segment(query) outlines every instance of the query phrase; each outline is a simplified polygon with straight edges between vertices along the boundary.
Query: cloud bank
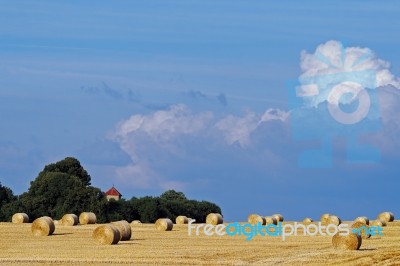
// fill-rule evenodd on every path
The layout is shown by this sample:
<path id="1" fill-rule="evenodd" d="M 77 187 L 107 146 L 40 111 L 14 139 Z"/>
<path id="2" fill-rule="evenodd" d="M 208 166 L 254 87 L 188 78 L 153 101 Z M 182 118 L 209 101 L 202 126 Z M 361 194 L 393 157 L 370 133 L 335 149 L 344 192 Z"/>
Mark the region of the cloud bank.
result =
<path id="1" fill-rule="evenodd" d="M 159 161 L 163 159 L 172 160 L 172 158 L 183 157 L 187 155 L 192 156 L 192 142 L 205 142 L 205 145 L 211 145 L 216 142 L 226 147 L 232 145 L 237 145 L 244 150 L 251 142 L 251 135 L 259 128 L 261 124 L 271 121 L 276 121 L 285 122 L 288 116 L 287 112 L 277 109 L 268 109 L 263 115 L 258 115 L 252 112 L 241 116 L 226 115 L 218 118 L 211 112 L 205 112 L 194 114 L 187 105 L 180 104 L 171 106 L 168 110 L 162 110 L 146 115 L 136 114 L 124 121 L 117 126 L 113 135 L 113 139 L 119 143 L 122 150 L 130 156 L 133 163 L 118 170 L 117 173 L 120 178 L 132 178 L 135 185 L 143 188 L 153 186 L 166 187 L 169 183 L 183 188 L 185 181 L 179 182 L 169 179 L 154 171 L 151 166 L 154 162 L 153 157 L 158 157 Z"/>
<path id="2" fill-rule="evenodd" d="M 240 195 L 240 189 L 253 189 L 256 198 L 263 194 L 268 186 L 279 187 L 278 191 L 295 194 L 301 199 L 301 193 L 292 191 L 287 187 L 288 183 L 305 191 L 314 191 L 329 184 L 329 191 L 348 189 L 339 186 L 337 182 L 348 182 L 349 186 L 358 182 L 356 176 L 352 179 L 348 179 L 348 172 L 358 171 L 348 166 L 345 161 L 345 147 L 337 145 L 341 142 L 333 142 L 336 148 L 335 163 L 341 166 L 322 173 L 317 181 L 314 173 L 309 176 L 307 171 L 298 167 L 296 160 L 299 153 L 310 145 L 319 145 L 318 142 L 304 143 L 292 141 L 291 115 L 297 110 L 282 110 L 268 107 L 263 113 L 257 113 L 250 110 L 239 115 L 217 113 L 210 111 L 194 111 L 188 105 L 174 104 L 163 110 L 153 111 L 146 114 L 134 114 L 119 123 L 114 129 L 111 137 L 130 158 L 128 165 L 115 167 L 116 178 L 125 185 L 137 189 L 173 189 L 202 191 L 206 189 L 214 195 L 218 195 L 218 188 L 225 187 L 236 195 Z M 361 141 L 367 142 L 379 148 L 384 156 L 394 158 L 400 145 L 397 137 L 400 132 L 400 123 L 398 119 L 400 108 L 400 94 L 397 86 L 398 78 L 391 74 L 388 63 L 380 59 L 370 49 L 353 47 L 342 49 L 338 42 L 332 41 L 319 45 L 315 53 L 309 54 L 302 52 L 301 63 L 302 74 L 300 78 L 312 75 L 330 75 L 345 70 L 349 72 L 355 69 L 372 68 L 376 71 L 379 85 L 374 90 L 378 91 L 381 108 L 382 129 L 366 137 L 360 136 Z M 306 106 L 301 107 L 311 110 L 308 115 L 318 115 L 322 103 L 327 103 L 327 98 L 320 97 L 317 106 Z M 367 166 L 363 172 L 364 180 L 374 180 L 375 174 Z M 324 54 L 335 65 L 328 65 L 315 58 L 318 53 Z M 344 69 L 338 68 L 341 49 L 347 54 Z M 358 65 L 354 66 L 361 54 L 366 52 L 370 55 Z M 316 128 L 321 125 L 315 124 L 308 125 L 306 121 L 314 121 L 304 117 L 304 127 L 310 126 Z M 193 97 L 205 98 L 200 92 L 193 92 Z M 377 164 L 377 168 L 388 167 Z M 259 184 L 256 188 L 249 184 Z"/>

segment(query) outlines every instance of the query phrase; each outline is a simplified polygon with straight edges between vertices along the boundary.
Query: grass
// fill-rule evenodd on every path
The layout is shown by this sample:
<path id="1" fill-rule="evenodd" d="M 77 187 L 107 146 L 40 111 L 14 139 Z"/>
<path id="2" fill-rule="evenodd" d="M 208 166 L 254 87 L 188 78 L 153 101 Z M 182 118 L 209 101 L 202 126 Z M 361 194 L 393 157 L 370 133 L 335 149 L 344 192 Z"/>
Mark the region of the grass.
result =
<path id="1" fill-rule="evenodd" d="M 0 264 L 13 265 L 49 265 L 82 264 L 86 265 L 133 264 L 195 265 L 199 264 L 208 265 L 245 265 L 249 264 L 264 265 L 368 265 L 376 264 L 383 265 L 396 265 L 400 260 L 400 221 L 395 221 L 384 228 L 382 237 L 374 237 L 363 241 L 361 249 L 357 251 L 340 251 L 333 249 L 330 236 L 289 236 L 286 241 L 282 241 L 280 237 L 267 237 L 255 236 L 252 241 L 247 241 L 241 236 L 188 236 L 187 225 L 174 225 L 173 231 L 161 232 L 156 230 L 154 224 L 141 224 L 132 226 L 132 237 L 130 241 L 119 242 L 117 245 L 107 246 L 96 243 L 92 237 L 92 232 L 99 225 L 79 225 L 74 227 L 57 225 L 54 235 L 46 237 L 34 237 L 30 230 L 31 224 L 22 224 L 0 223 Z"/>

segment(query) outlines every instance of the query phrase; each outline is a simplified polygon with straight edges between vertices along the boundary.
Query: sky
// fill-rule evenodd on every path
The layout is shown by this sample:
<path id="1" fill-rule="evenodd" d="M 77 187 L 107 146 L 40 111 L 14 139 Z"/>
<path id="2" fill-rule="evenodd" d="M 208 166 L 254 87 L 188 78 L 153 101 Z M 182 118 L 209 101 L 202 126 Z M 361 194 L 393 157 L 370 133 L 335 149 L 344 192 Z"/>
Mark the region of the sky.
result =
<path id="1" fill-rule="evenodd" d="M 18 194 L 23 193 L 45 165 L 72 156 L 77 158 L 92 177 L 92 184 L 105 191 L 113 185 L 128 199 L 148 195 L 156 196 L 168 189 L 182 191 L 190 198 L 218 203 L 227 221 L 244 221 L 251 212 L 266 215 L 281 212 L 288 221 L 310 217 L 317 219 L 324 212 L 333 213 L 347 220 L 363 215 L 373 217 L 382 211 L 391 211 L 399 215 L 400 111 L 400 41 L 398 17 L 400 6 L 396 1 L 345 1 L 337 2 L 304 1 L 300 4 L 292 1 L 151 1 L 56 1 L 0 1 L 0 182 Z"/>

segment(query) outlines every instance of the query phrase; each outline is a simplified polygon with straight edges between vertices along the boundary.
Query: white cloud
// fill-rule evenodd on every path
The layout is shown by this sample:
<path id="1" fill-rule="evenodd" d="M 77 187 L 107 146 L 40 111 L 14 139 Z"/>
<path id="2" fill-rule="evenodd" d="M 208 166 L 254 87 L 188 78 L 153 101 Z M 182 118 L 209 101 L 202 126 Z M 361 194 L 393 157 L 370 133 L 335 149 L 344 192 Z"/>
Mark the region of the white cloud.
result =
<path id="1" fill-rule="evenodd" d="M 174 178 L 175 173 L 179 173 L 185 167 L 196 169 L 203 168 L 205 162 L 221 159 L 206 153 L 218 149 L 224 149 L 231 145 L 238 145 L 244 153 L 243 157 L 238 156 L 236 161 L 230 164 L 241 163 L 244 159 L 247 163 L 256 164 L 262 158 L 270 162 L 284 162 L 281 157 L 288 157 L 288 151 L 281 155 L 284 145 L 290 146 L 291 151 L 301 150 L 301 147 L 288 142 L 288 131 L 289 116 L 294 114 L 295 109 L 288 112 L 278 109 L 271 108 L 260 114 L 250 111 L 242 115 L 224 115 L 218 118 L 211 112 L 193 113 L 190 108 L 182 104 L 172 106 L 167 110 L 157 111 L 147 114 L 135 114 L 123 121 L 116 127 L 113 138 L 127 154 L 131 157 L 132 163 L 127 166 L 116 168 L 117 178 L 126 184 L 130 184 L 139 188 L 182 189 L 188 184 L 187 180 Z M 342 48 L 340 43 L 333 40 L 319 46 L 312 55 L 302 51 L 301 60 L 302 73 L 300 80 L 304 81 L 311 77 L 329 75 L 323 81 L 328 84 L 338 82 L 337 73 L 347 73 L 369 69 L 375 70 L 377 86 L 386 85 L 380 88 L 383 93 L 381 97 L 381 112 L 383 124 L 385 128 L 380 134 L 379 138 L 374 138 L 375 143 L 381 146 L 388 142 L 396 139 L 400 129 L 398 114 L 400 110 L 399 81 L 389 70 L 390 64 L 378 58 L 370 49 L 354 47 Z M 314 86 L 309 86 L 313 93 L 319 92 L 313 103 L 316 105 L 328 99 L 329 93 L 322 93 Z M 301 89 L 298 91 L 306 98 L 312 95 Z M 337 95 L 331 95 L 331 101 L 337 100 Z M 307 125 L 318 129 L 319 124 Z M 226 154 L 225 151 L 219 151 L 215 154 Z M 351 82 L 342 83 L 347 86 L 351 86 Z M 386 87 L 391 87 L 392 91 L 388 92 Z M 257 154 L 257 159 L 252 158 L 253 154 Z M 303 83 L 306 88 L 311 83 Z M 315 109 L 311 114 L 315 114 L 319 110 Z M 197 181 L 190 178 L 190 182 Z M 232 151 L 227 148 L 226 152 Z"/>
<path id="2" fill-rule="evenodd" d="M 262 123 L 274 120 L 279 120 L 283 122 L 288 118 L 289 113 L 286 112 L 279 109 L 274 109 L 270 108 L 261 116 L 257 115 L 252 112 L 247 113 L 246 115 L 241 117 L 229 115 L 223 118 L 216 123 L 216 128 L 223 133 L 224 136 L 227 143 L 230 145 L 237 143 L 243 148 L 248 146 L 251 141 L 251 135 L 260 125 Z"/>
<path id="3" fill-rule="evenodd" d="M 345 114 L 359 121 L 365 117 L 371 121 L 375 121 L 379 116 L 382 127 L 380 128 L 371 125 L 370 133 L 367 126 L 364 133 L 358 132 L 360 139 L 380 150 L 383 155 L 391 158 L 397 155 L 400 144 L 399 138 L 400 130 L 400 89 L 400 79 L 390 72 L 390 63 L 381 59 L 369 48 L 351 47 L 344 47 L 338 41 L 329 41 L 318 46 L 312 54 L 302 51 L 300 64 L 302 73 L 299 78 L 300 86 L 296 88 L 296 95 L 304 100 L 304 109 L 312 110 L 306 107 L 318 107 L 312 109 L 319 114 L 325 108 L 319 103 L 328 102 L 328 108 L 332 106 L 337 107 L 338 103 L 347 104 L 359 99 L 357 111 L 365 109 L 361 108 L 367 106 L 366 113 L 356 112 Z M 308 132 L 319 131 L 321 126 L 310 125 Z M 368 95 L 372 102 L 366 101 L 364 88 L 372 89 Z M 311 117 L 301 117 L 302 121 L 311 121 Z M 352 97 L 343 97 L 348 95 L 341 92 L 352 92 Z M 298 110 L 294 109 L 292 114 Z"/>
<path id="4" fill-rule="evenodd" d="M 255 114 L 251 112 L 242 117 L 235 116 L 229 115 L 225 117 L 216 123 L 216 127 L 224 136 L 224 138 L 229 145 L 236 143 L 243 147 L 247 146 L 250 142 L 250 135 L 257 127 L 259 119 Z"/>
<path id="5" fill-rule="evenodd" d="M 179 149 L 174 145 L 178 140 L 184 136 L 195 136 L 202 133 L 208 126 L 213 117 L 211 112 L 206 112 L 198 114 L 193 114 L 189 108 L 182 104 L 172 106 L 167 110 L 157 111 L 147 115 L 136 114 L 119 124 L 116 129 L 113 136 L 114 140 L 118 142 L 123 150 L 131 157 L 133 163 L 124 167 L 117 168 L 116 172 L 118 179 L 128 182 L 132 185 L 141 188 L 157 187 L 162 188 L 183 188 L 184 182 L 171 180 L 154 170 L 151 162 L 153 157 L 161 156 L 160 153 L 167 153 L 166 157 L 179 153 Z"/>
<path id="6" fill-rule="evenodd" d="M 128 119 L 118 125 L 114 135 L 114 138 L 121 143 L 121 146 L 124 151 L 131 155 L 133 160 L 137 160 L 138 157 L 135 151 L 136 141 L 137 134 L 144 134 L 159 145 L 169 146 L 169 144 L 173 139 L 178 138 L 183 135 L 193 135 L 197 134 L 206 128 L 208 123 L 212 120 L 212 112 L 206 112 L 195 115 L 191 113 L 190 109 L 184 105 L 180 104 L 171 106 L 168 110 L 157 111 L 148 115 L 133 115 Z"/>
<path id="7" fill-rule="evenodd" d="M 166 141 L 180 134 L 188 135 L 196 133 L 205 128 L 206 124 L 213 118 L 211 112 L 207 112 L 196 115 L 191 114 L 191 111 L 184 105 L 180 104 L 171 106 L 169 110 L 158 111 L 148 116 L 138 115 L 134 115 L 122 123 L 117 130 L 116 135 L 123 138 L 132 133 L 139 131 L 143 132 L 155 139 L 161 141 Z"/>
<path id="8" fill-rule="evenodd" d="M 243 148 L 247 148 L 251 142 L 251 135 L 261 124 L 270 121 L 286 121 L 288 113 L 278 109 L 269 109 L 261 115 L 250 112 L 242 116 L 226 115 L 219 119 L 215 118 L 212 112 L 205 112 L 194 114 L 187 106 L 181 104 L 171 106 L 168 110 L 158 111 L 146 115 L 136 114 L 117 125 L 112 138 L 118 142 L 122 150 L 131 157 L 132 163 L 127 166 L 116 168 L 116 175 L 121 182 L 141 188 L 157 187 L 162 188 L 183 188 L 187 182 L 179 180 L 175 180 L 161 169 L 166 169 L 164 164 L 174 163 L 170 160 L 185 160 L 187 156 L 190 156 L 191 142 L 205 141 L 206 145 L 222 139 L 222 145 L 232 145 L 236 143 Z M 200 145 L 200 149 L 206 147 Z M 205 151 L 194 151 L 202 153 Z"/>
<path id="9" fill-rule="evenodd" d="M 354 47 L 344 47 L 340 42 L 331 40 L 323 44 L 319 45 L 313 53 L 301 52 L 301 58 L 300 65 L 302 73 L 299 79 L 302 85 L 298 90 L 305 98 L 306 104 L 313 106 L 328 100 L 329 92 L 335 84 L 347 81 L 353 81 L 357 83 L 361 83 L 364 87 L 371 89 L 390 85 L 400 89 L 400 80 L 390 72 L 390 63 L 378 58 L 376 54 L 368 48 Z M 314 84 L 318 84 L 317 92 Z"/>

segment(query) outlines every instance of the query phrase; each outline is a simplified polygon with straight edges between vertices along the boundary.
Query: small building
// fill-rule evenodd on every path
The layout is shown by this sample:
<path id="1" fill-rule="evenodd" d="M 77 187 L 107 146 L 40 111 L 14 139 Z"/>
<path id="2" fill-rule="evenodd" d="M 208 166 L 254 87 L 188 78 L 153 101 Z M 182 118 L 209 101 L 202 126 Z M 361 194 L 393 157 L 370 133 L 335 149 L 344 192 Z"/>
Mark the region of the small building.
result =
<path id="1" fill-rule="evenodd" d="M 113 185 L 112 188 L 111 188 L 106 192 L 105 193 L 106 197 L 108 201 L 111 199 L 113 199 L 117 201 L 121 199 L 122 195 Z"/>

